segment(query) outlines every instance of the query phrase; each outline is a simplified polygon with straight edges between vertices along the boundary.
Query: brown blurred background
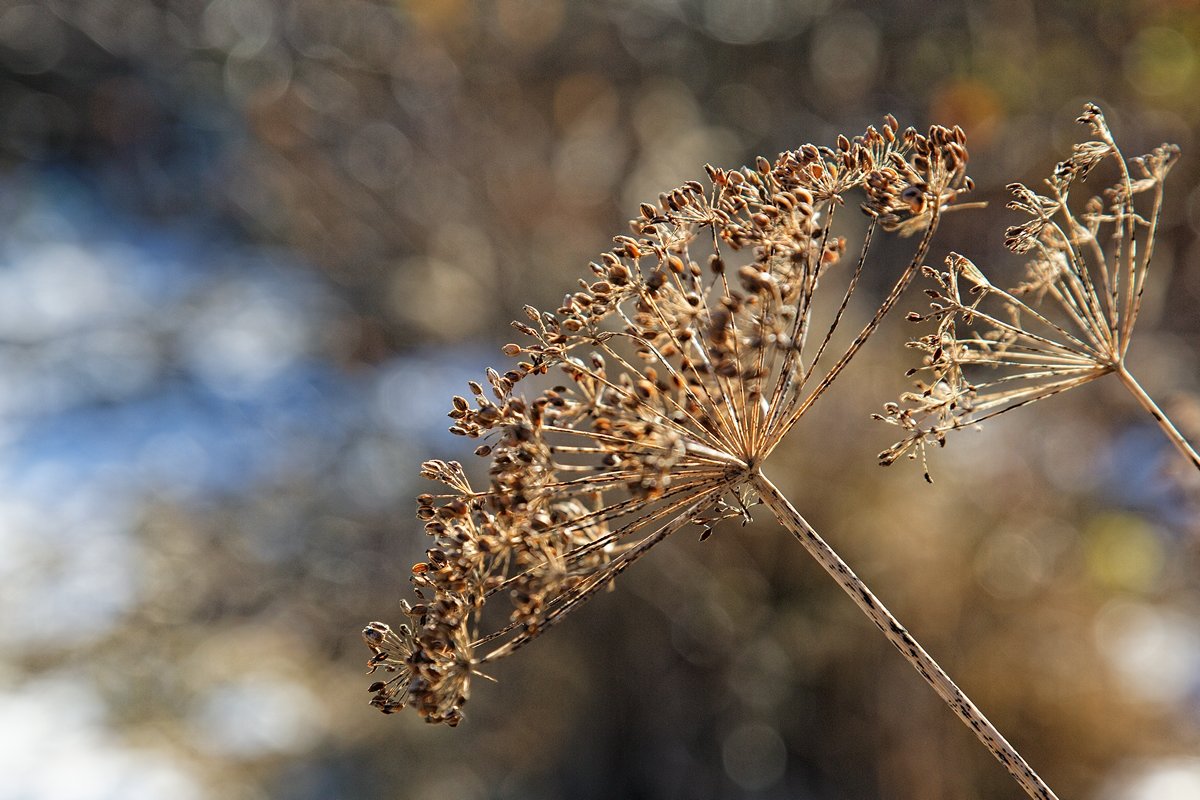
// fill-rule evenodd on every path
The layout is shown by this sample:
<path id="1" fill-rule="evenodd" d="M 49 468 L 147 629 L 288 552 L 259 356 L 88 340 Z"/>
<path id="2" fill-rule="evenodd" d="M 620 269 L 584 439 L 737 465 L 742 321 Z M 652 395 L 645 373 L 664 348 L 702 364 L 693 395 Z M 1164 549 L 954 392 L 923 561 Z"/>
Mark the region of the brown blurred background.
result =
<path id="1" fill-rule="evenodd" d="M 948 216 L 932 252 L 962 251 L 1009 284 L 1021 266 L 1002 252 L 1006 182 L 1037 183 L 1084 132 L 1072 123 L 1085 99 L 1102 103 L 1128 156 L 1172 140 L 1185 150 L 1173 176 L 1132 368 L 1196 440 L 1200 435 L 1200 141 L 1200 6 L 1195 2 L 786 2 L 782 0 L 376 0 L 3 0 L 0 4 L 0 799 L 423 798 L 543 800 L 759 798 L 962 800 L 1020 797 L 1015 784 L 794 542 L 772 525 L 727 526 L 703 544 L 684 532 L 561 627 L 497 669 L 498 686 L 480 682 L 457 731 L 370 710 L 359 629 L 370 618 L 393 619 L 424 538 L 412 514 L 419 460 L 469 455 L 445 430 L 449 396 L 493 363 L 523 303 L 552 308 L 643 201 L 718 166 L 858 131 L 890 110 L 905 124 L 962 124 L 986 210 Z M 1003 418 L 933 457 L 933 487 L 908 463 L 881 471 L 874 459 L 894 433 L 867 416 L 906 387 L 908 325 L 898 313 L 767 471 L 1066 800 L 1194 800 L 1200 796 L 1200 534 L 1195 478 L 1119 384 L 1104 381 Z M 878 251 L 860 315 L 908 252 L 889 243 Z"/>

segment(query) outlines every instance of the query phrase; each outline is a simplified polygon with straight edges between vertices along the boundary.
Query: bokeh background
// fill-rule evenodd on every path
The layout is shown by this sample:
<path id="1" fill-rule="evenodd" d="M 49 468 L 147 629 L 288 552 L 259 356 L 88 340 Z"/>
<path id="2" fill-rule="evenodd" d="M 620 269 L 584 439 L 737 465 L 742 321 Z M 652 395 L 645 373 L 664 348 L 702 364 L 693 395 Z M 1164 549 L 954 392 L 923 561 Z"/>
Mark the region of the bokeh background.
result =
<path id="1" fill-rule="evenodd" d="M 2 0 L 0 21 L 0 799 L 23 800 L 733 798 L 956 800 L 1018 798 L 1019 789 L 799 547 L 772 525 L 727 526 L 706 542 L 681 533 L 564 625 L 494 671 L 499 684 L 477 683 L 464 726 L 451 731 L 370 710 L 359 629 L 369 619 L 394 620 L 424 538 L 412 513 L 421 459 L 470 455 L 445 429 L 449 397 L 493 363 L 522 304 L 554 307 L 643 201 L 718 166 L 861 130 L 890 110 L 906 124 L 958 123 L 968 131 L 977 193 L 991 208 L 947 217 L 932 252 L 957 249 L 1015 283 L 1020 265 L 1001 251 L 1007 182 L 1038 182 L 1083 132 L 1072 123 L 1084 100 L 1100 101 L 1130 156 L 1165 140 L 1180 144 L 1132 367 L 1196 441 L 1200 436 L 1200 92 L 1200 8 L 1196 2 L 838 2 L 834 0 L 373 0 Z M 908 326 L 898 313 L 771 465 L 770 474 L 1065 799 L 1196 800 L 1200 793 L 1200 545 L 1196 479 L 1119 384 L 1105 381 L 1003 418 L 935 455 L 933 487 L 908 463 L 881 471 L 874 457 L 894 436 L 867 415 L 906 388 Z M 886 247 L 855 311 L 861 315 L 907 256 Z"/>

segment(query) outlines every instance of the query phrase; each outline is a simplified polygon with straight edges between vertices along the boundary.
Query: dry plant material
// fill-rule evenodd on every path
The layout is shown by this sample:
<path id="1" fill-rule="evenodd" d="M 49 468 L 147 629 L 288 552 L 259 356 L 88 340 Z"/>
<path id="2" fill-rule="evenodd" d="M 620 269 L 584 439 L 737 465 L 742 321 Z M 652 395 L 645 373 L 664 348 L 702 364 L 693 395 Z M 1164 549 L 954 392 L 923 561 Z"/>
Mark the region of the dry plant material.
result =
<path id="1" fill-rule="evenodd" d="M 950 254 L 944 271 L 923 268 L 938 286 L 926 292 L 932 300 L 929 313 L 908 315 L 913 322 L 936 321 L 936 331 L 908 344 L 926 354 L 921 372 L 929 376 L 875 417 L 903 428 L 906 436 L 879 455 L 885 466 L 904 456 L 921 459 L 928 481 L 927 446 L 944 446 L 948 433 L 1114 373 L 1154 418 L 1175 447 L 1198 469 L 1200 456 L 1129 372 L 1125 360 L 1141 303 L 1153 251 L 1166 176 L 1180 154 L 1177 146 L 1163 144 L 1148 154 L 1128 161 L 1122 156 L 1099 108 L 1089 103 L 1078 120 L 1089 127 L 1096 139 L 1075 145 L 1071 157 L 1058 164 L 1047 184 L 1049 195 L 1040 195 L 1020 183 L 1008 186 L 1014 197 L 1008 207 L 1026 214 L 1030 219 L 1007 230 L 1006 245 L 1013 252 L 1030 255 L 1026 281 L 1010 291 L 998 288 L 965 256 Z M 1071 187 L 1107 161 L 1120 170 L 1117 182 L 1074 212 L 1068 203 Z"/>
<path id="2" fill-rule="evenodd" d="M 857 353 L 923 263 L 940 216 L 970 185 L 962 129 L 901 130 L 890 116 L 883 126 L 828 148 L 808 145 L 738 171 L 708 168 L 708 185 L 692 181 L 641 207 L 630 236 L 620 236 L 555 312 L 525 308 L 526 319 L 512 324 L 525 338 L 503 348 L 518 364 L 453 399 L 451 432 L 482 441 L 476 453 L 491 460 L 487 485 L 474 486 L 458 462 L 426 461 L 421 473 L 444 488 L 418 498 L 418 513 L 433 541 L 427 560 L 412 567 L 417 602 L 404 607 L 409 621 L 394 628 L 375 621 L 364 630 L 372 670 L 384 678 L 371 685 L 372 704 L 387 714 L 411 705 L 429 722 L 460 723 L 471 678 L 547 631 L 667 537 L 692 523 L 708 534 L 720 519 L 748 517 L 748 506 L 763 501 L 1035 797 L 1054 795 L 905 630 L 759 470 L 766 458 Z M 920 237 L 914 255 L 881 305 L 848 344 L 833 345 L 877 229 Z M 821 325 L 813 319 L 818 288 L 843 255 L 847 243 L 831 231 L 834 218 L 851 190 L 862 190 L 869 224 L 855 264 Z M 533 397 L 519 396 L 514 385 L 549 372 L 552 376 Z"/>

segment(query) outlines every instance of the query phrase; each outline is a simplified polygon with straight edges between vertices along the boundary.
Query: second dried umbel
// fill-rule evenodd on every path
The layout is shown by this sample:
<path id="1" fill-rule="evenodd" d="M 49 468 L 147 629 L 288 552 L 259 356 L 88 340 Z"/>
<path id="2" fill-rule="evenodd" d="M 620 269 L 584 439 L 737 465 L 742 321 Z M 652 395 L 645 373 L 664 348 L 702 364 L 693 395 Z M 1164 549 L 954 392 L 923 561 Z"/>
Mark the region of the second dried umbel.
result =
<path id="1" fill-rule="evenodd" d="M 1179 147 L 1165 143 L 1149 153 L 1126 161 L 1098 107 L 1088 104 L 1078 122 L 1087 125 L 1096 139 L 1079 143 L 1045 183 L 1044 196 L 1020 183 L 1009 185 L 1015 199 L 1008 206 L 1029 218 L 1007 230 L 1005 243 L 1012 251 L 1028 256 L 1025 281 L 1009 291 L 996 286 L 979 267 L 959 253 L 948 256 L 945 270 L 924 269 L 938 287 L 926 291 L 932 300 L 929 312 L 908 315 L 913 322 L 936 321 L 936 330 L 909 343 L 926 356 L 919 371 L 925 380 L 876 417 L 904 429 L 905 437 L 879 455 L 885 466 L 905 456 L 926 462 L 928 444 L 943 446 L 950 432 L 975 426 L 997 415 L 1044 399 L 1115 373 L 1157 423 L 1178 451 L 1194 466 L 1200 469 L 1200 455 L 1135 379 L 1125 363 L 1152 263 L 1166 177 L 1179 156 Z M 1074 209 L 1069 194 L 1093 172 L 1105 164 L 1117 172 L 1116 182 Z"/>

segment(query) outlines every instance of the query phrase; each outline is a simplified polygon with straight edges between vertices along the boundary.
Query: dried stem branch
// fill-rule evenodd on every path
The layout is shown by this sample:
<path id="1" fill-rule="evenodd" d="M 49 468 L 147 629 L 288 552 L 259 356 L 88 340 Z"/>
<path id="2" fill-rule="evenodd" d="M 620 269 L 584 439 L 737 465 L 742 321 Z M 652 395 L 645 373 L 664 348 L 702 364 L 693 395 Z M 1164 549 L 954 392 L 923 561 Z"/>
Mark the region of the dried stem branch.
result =
<path id="1" fill-rule="evenodd" d="M 923 372 L 926 377 L 875 417 L 905 430 L 905 437 L 879 455 L 884 466 L 904 456 L 925 462 L 928 445 L 944 446 L 949 433 L 1115 372 L 1190 463 L 1200 469 L 1198 454 L 1127 371 L 1126 356 L 1141 304 L 1162 206 L 1164 180 L 1179 156 L 1179 147 L 1166 143 L 1133 160 L 1124 158 L 1099 108 L 1088 103 L 1078 121 L 1087 125 L 1095 138 L 1077 145 L 1046 182 L 1048 194 L 1042 195 L 1021 184 L 1009 185 L 1015 199 L 1007 206 L 1029 217 L 1006 231 L 1006 246 L 1015 252 L 1031 254 L 1026 281 L 1010 291 L 1002 289 L 966 257 L 951 253 L 944 272 L 926 267 L 924 273 L 938 284 L 926 292 L 932 300 L 929 312 L 908 315 L 913 322 L 936 321 L 938 330 L 908 344 L 925 354 L 923 366 L 908 373 Z M 1071 188 L 1085 180 L 1097 165 L 1110 162 L 1117 168 L 1119 180 L 1076 210 L 1067 203 Z"/>
<path id="2" fill-rule="evenodd" d="M 369 686 L 373 705 L 388 714 L 412 705 L 428 722 L 457 725 L 477 668 L 507 656 L 543 634 L 674 532 L 693 523 L 707 536 L 722 519 L 748 519 L 748 490 L 755 491 L 1036 800 L 1057 798 L 951 680 L 758 470 L 766 457 L 851 362 L 922 266 L 943 211 L 953 209 L 971 185 L 962 129 L 932 126 L 927 136 L 889 119 L 852 140 L 842 135 L 834 148 L 803 147 L 739 170 L 708 169 L 710 189 L 695 180 L 640 207 L 640 216 L 591 269 L 593 275 L 553 313 L 526 307 L 526 321 L 513 323 L 526 343 L 504 345 L 505 355 L 526 358 L 504 374 L 488 370 L 491 398 L 480 383 L 469 383 L 471 398 L 452 398 L 452 433 L 484 441 L 475 453 L 490 460 L 487 488 L 474 489 L 459 462 L 430 460 L 420 472 L 445 488 L 419 496 L 417 513 L 433 541 L 426 558 L 411 569 L 417 603 L 401 606 L 408 621 L 394 628 L 374 621 L 362 633 L 372 655 L 367 666 L 384 677 Z M 839 356 L 828 350 L 856 289 L 876 230 L 920 237 L 916 251 L 881 305 Z M 809 342 L 819 286 L 845 250 L 845 240 L 832 231 L 834 212 L 855 187 L 867 196 L 862 208 L 872 220 L 827 331 L 814 349 Z M 555 369 L 566 380 L 530 399 L 513 392 L 517 382 Z M 1048 370 L 1039 353 L 1015 347 L 1008 356 L 1036 375 Z M 1057 347 L 1050 355 L 1074 372 L 1091 368 L 1069 348 Z"/>
<path id="3" fill-rule="evenodd" d="M 766 476 L 757 471 L 750 480 L 764 504 L 774 513 L 780 523 L 802 544 L 810 555 L 821 565 L 922 677 L 1009 772 L 1031 798 L 1038 800 L 1057 800 L 1057 796 L 1008 741 L 853 571 L 810 525 Z"/>
<path id="4" fill-rule="evenodd" d="M 1145 391 L 1140 384 L 1122 363 L 1115 371 L 1119 378 L 1140 403 L 1152 416 L 1170 441 L 1182 455 L 1190 461 L 1193 466 L 1200 470 L 1200 455 L 1184 437 L 1168 417 Z"/>

